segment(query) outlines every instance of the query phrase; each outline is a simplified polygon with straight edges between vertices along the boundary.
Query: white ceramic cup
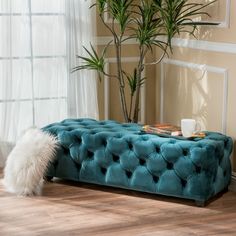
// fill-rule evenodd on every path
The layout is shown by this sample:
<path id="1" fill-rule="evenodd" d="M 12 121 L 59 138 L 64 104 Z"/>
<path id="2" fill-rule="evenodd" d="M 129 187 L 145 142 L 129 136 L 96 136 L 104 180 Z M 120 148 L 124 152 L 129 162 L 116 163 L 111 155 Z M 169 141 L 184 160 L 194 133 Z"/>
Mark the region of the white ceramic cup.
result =
<path id="1" fill-rule="evenodd" d="M 192 119 L 181 119 L 181 131 L 183 136 L 186 137 L 190 137 L 195 133 L 200 131 L 201 130 L 200 125 L 196 120 Z"/>

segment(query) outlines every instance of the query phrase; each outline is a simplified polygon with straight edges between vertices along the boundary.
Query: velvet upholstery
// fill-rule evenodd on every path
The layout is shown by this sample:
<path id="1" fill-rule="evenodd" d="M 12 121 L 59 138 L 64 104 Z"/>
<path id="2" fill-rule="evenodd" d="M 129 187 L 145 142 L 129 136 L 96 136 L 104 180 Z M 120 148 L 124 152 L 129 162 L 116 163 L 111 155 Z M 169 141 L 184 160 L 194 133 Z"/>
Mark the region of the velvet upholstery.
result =
<path id="1" fill-rule="evenodd" d="M 123 188 L 165 195 L 192 199 L 198 201 L 205 201 L 218 193 L 228 187 L 231 177 L 231 171 L 230 156 L 232 149 L 232 139 L 222 134 L 211 132 L 207 132 L 206 138 L 192 140 L 162 137 L 156 135 L 146 134 L 141 132 L 141 127 L 136 124 L 124 124 L 109 120 L 105 121 L 98 121 L 90 119 L 68 119 L 61 122 L 48 125 L 42 129 L 58 137 L 60 145 L 56 160 L 51 165 L 48 171 L 48 176 Z"/>

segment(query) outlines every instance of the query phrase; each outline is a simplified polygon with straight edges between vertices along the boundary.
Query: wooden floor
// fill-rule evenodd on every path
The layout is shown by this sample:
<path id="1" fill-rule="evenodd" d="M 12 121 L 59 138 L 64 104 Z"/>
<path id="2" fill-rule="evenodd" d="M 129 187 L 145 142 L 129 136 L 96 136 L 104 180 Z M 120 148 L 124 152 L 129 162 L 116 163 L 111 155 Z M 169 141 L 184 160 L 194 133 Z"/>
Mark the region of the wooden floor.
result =
<path id="1" fill-rule="evenodd" d="M 53 235 L 84 235 L 143 235 L 174 236 L 197 235 L 236 235 L 236 193 L 228 192 L 210 203 L 204 208 L 196 207 L 192 201 L 187 201 L 179 199 L 163 197 L 135 192 L 70 182 L 56 180 L 55 182 L 46 184 L 42 196 L 29 198 L 19 197 L 4 192 L 2 185 L 0 183 L 0 235 L 5 236 L 18 235 L 16 236 Z"/>

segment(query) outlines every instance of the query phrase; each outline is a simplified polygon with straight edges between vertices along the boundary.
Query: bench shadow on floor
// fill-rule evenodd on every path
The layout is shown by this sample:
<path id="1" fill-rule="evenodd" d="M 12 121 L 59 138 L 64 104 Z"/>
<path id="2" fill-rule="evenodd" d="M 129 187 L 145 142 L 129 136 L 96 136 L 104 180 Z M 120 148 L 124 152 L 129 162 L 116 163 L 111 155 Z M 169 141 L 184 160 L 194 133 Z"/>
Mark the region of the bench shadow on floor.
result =
<path id="1" fill-rule="evenodd" d="M 75 181 L 59 179 L 60 178 L 53 178 L 53 180 L 51 181 L 46 182 L 46 186 L 48 184 L 54 184 L 63 185 L 64 188 L 66 186 L 71 187 L 75 187 L 74 190 L 77 188 L 78 193 L 79 193 L 79 189 L 85 189 L 98 191 L 102 192 L 115 194 L 124 195 L 132 197 L 136 197 L 146 199 L 168 202 L 172 203 L 188 205 L 189 206 L 201 207 L 202 206 L 197 206 L 195 201 L 193 200 L 175 197 L 170 196 L 166 196 L 159 194 L 155 194 L 126 189 L 107 186 L 93 184 L 91 183 L 84 183 Z M 212 198 L 207 201 L 204 206 L 204 207 L 208 207 L 211 203 L 221 198 L 224 194 L 224 193 L 228 192 L 228 188 L 224 190 Z M 43 193 L 48 197 L 48 198 L 53 197 L 56 195 L 47 191 Z M 64 197 L 71 196 L 71 192 L 69 191 L 70 192 L 63 191 L 63 195 Z M 73 192 L 74 195 L 77 192 Z"/>

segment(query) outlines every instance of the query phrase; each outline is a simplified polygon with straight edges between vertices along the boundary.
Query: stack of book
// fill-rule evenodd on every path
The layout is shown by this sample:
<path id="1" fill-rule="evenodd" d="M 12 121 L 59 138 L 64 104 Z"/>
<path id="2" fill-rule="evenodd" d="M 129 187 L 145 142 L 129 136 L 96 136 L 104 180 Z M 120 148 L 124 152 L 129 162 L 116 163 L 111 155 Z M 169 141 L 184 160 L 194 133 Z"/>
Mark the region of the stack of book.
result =
<path id="1" fill-rule="evenodd" d="M 182 135 L 181 128 L 182 127 L 170 124 L 166 123 L 168 124 L 159 124 L 149 125 L 145 125 L 142 127 L 142 131 L 146 133 L 161 135 L 177 136 L 181 136 L 184 138 Z M 196 132 L 198 133 L 193 133 L 190 138 L 190 139 L 197 138 L 203 138 L 206 136 L 205 132 Z"/>
<path id="2" fill-rule="evenodd" d="M 147 133 L 158 134 L 162 134 L 174 136 L 182 136 L 181 128 L 178 126 L 173 125 L 169 124 L 157 124 L 153 125 L 146 125 L 142 127 L 142 131 L 146 132 Z"/>

